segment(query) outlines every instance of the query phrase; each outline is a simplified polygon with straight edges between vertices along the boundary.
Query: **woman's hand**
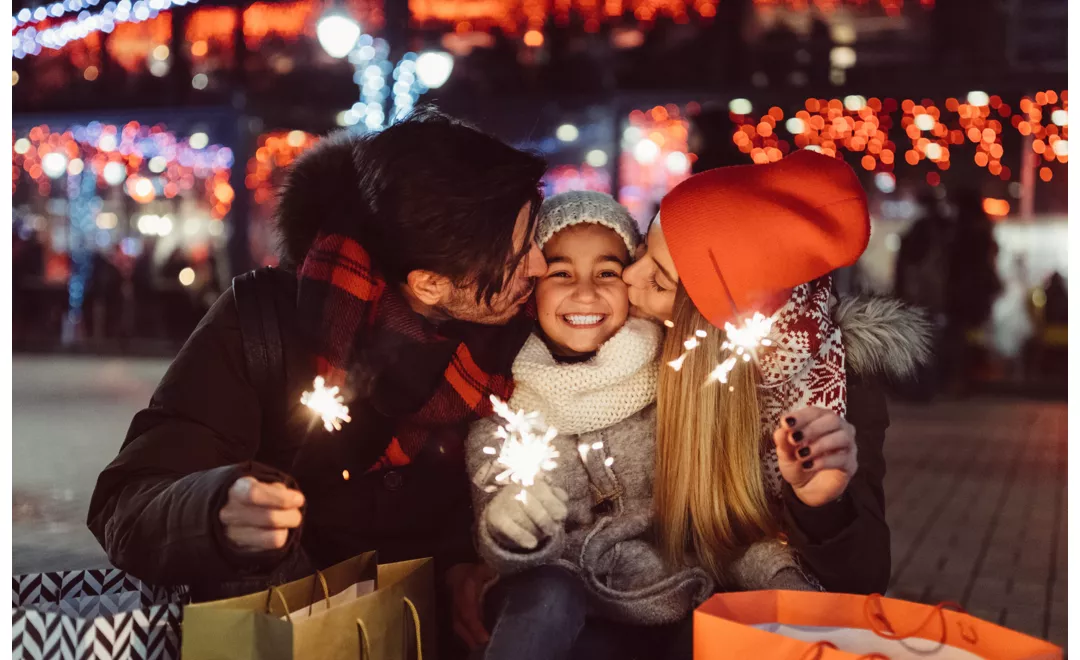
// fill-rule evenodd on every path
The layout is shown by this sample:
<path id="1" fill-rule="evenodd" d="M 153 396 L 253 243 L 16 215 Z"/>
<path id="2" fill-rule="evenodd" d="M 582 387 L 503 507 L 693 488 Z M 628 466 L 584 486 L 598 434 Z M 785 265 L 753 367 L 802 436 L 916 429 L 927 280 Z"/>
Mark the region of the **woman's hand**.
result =
<path id="1" fill-rule="evenodd" d="M 773 434 L 782 476 L 792 487 L 797 497 L 808 506 L 817 507 L 835 501 L 843 494 L 857 469 L 857 449 L 855 441 L 855 428 L 834 412 L 822 408 L 809 407 L 786 414 Z"/>

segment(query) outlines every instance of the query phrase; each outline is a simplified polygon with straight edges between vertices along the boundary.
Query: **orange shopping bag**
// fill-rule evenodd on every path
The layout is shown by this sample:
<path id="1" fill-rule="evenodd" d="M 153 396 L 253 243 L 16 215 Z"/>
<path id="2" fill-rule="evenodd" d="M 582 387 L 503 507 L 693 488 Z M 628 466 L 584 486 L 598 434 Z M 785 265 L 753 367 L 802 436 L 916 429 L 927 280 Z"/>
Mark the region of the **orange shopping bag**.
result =
<path id="1" fill-rule="evenodd" d="M 979 619 L 960 611 L 958 606 L 947 604 L 931 606 L 883 597 L 796 591 L 756 591 L 714 595 L 694 612 L 694 660 L 832 660 L 864 658 L 879 660 L 906 660 L 913 657 L 922 660 L 1060 660 L 1063 656 L 1062 649 L 1052 644 Z"/>

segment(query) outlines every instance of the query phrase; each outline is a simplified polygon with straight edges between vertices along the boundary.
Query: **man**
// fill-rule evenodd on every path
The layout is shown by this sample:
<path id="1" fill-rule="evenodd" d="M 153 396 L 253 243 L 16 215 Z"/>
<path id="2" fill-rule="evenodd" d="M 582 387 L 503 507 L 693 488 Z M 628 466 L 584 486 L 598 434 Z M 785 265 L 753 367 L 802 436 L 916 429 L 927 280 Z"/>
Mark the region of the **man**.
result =
<path id="1" fill-rule="evenodd" d="M 269 273 L 275 298 L 251 312 L 232 288 L 217 301 L 175 359 L 146 408 L 135 416 L 118 457 L 100 474 L 87 521 L 114 564 L 153 584 L 190 584 L 197 600 L 256 591 L 368 550 L 379 550 L 381 562 L 433 556 L 439 583 L 442 612 L 458 612 L 454 627 L 470 643 L 484 636 L 478 618 L 469 488 L 463 462 L 463 443 L 469 422 L 490 413 L 489 395 L 509 396 L 511 363 L 533 326 L 526 302 L 546 265 L 533 239 L 544 162 L 435 111 L 423 111 L 373 136 L 336 135 L 323 140 L 293 166 L 280 199 L 277 220 L 283 247 L 282 268 Z M 352 420 L 333 433 L 299 400 L 317 376 L 342 387 Z M 281 386 L 272 387 L 274 368 L 249 374 L 249 364 L 274 363 L 275 342 L 250 336 L 248 318 L 268 314 L 280 338 Z"/>

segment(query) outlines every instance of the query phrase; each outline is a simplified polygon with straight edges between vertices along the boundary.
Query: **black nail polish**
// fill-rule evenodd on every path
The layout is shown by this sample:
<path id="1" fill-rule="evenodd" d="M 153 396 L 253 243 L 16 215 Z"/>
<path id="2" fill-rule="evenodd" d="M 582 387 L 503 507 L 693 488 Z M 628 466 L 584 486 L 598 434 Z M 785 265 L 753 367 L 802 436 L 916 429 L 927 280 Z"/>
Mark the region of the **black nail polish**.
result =
<path id="1" fill-rule="evenodd" d="M 792 438 L 797 442 L 801 442 L 802 441 L 804 436 L 802 431 L 796 431 L 792 434 Z"/>
<path id="2" fill-rule="evenodd" d="M 800 449 L 799 448 L 798 454 L 799 456 L 804 458 L 808 456 L 810 452 L 811 451 L 809 447 L 804 447 Z"/>
<path id="3" fill-rule="evenodd" d="M 796 418 L 792 417 L 788 417 L 784 420 L 788 427 L 793 427 L 796 423 Z"/>
<path id="4" fill-rule="evenodd" d="M 804 469 L 810 470 L 813 466 L 813 462 L 812 460 L 808 460 L 802 463 L 803 470 Z"/>

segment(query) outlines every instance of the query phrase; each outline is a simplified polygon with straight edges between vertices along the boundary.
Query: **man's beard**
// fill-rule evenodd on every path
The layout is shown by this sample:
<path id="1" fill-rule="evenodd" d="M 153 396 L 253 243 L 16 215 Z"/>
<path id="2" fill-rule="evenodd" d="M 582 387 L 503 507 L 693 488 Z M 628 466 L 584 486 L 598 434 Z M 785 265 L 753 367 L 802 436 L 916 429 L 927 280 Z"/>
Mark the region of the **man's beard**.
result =
<path id="1" fill-rule="evenodd" d="M 435 307 L 436 313 L 445 318 L 489 325 L 501 325 L 513 318 L 535 290 L 535 279 L 530 278 L 512 295 L 498 295 L 490 305 L 482 299 L 477 303 L 475 289 L 457 289 L 448 303 Z"/>

